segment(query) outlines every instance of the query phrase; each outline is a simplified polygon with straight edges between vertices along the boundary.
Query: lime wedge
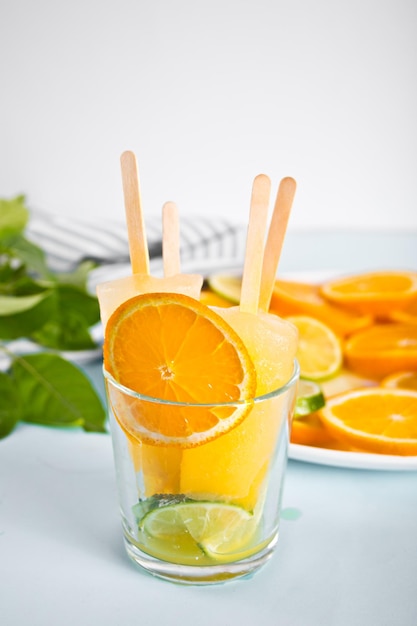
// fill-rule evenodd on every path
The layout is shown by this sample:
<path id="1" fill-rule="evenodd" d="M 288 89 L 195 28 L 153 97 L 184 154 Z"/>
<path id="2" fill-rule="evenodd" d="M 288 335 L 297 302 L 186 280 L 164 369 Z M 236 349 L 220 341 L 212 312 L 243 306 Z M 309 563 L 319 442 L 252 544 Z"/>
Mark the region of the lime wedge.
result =
<path id="1" fill-rule="evenodd" d="M 218 273 L 210 276 L 207 280 L 207 282 L 211 290 L 218 295 L 234 304 L 239 304 L 241 291 L 241 277 L 237 275 L 229 275 Z"/>
<path id="2" fill-rule="evenodd" d="M 206 555 L 216 560 L 220 560 L 226 556 L 245 549 L 255 533 L 260 516 L 253 514 L 238 506 L 224 503 L 205 501 L 192 501 L 188 500 L 165 506 L 160 506 L 146 513 L 139 523 L 139 529 L 153 539 L 164 541 L 168 538 L 176 541 L 185 534 L 189 536 Z"/>
<path id="3" fill-rule="evenodd" d="M 305 416 L 318 410 L 325 405 L 325 398 L 321 388 L 317 383 L 304 379 L 300 379 L 299 383 L 294 416 L 295 418 L 299 418 Z"/>

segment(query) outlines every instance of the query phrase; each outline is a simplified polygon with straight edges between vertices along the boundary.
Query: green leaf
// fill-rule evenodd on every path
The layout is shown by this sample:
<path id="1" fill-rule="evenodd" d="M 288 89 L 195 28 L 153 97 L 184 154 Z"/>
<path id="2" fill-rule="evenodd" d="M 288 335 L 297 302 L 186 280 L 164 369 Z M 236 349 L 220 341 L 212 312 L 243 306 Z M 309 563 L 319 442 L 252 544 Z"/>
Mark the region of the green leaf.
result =
<path id="1" fill-rule="evenodd" d="M 92 296 L 75 286 L 57 284 L 54 289 L 55 299 L 55 308 L 44 325 L 33 333 L 31 337 L 37 342 L 46 347 L 61 350 L 85 350 L 97 347 L 90 335 L 89 328 L 98 322 L 100 318 L 98 301 L 96 297 Z"/>
<path id="2" fill-rule="evenodd" d="M 7 246 L 7 250 L 10 255 L 20 260 L 25 265 L 28 272 L 41 277 L 49 277 L 50 275 L 46 262 L 46 256 L 43 250 L 38 246 L 21 235 L 18 235 L 8 242 Z"/>
<path id="3" fill-rule="evenodd" d="M 0 199 L 0 239 L 5 239 L 23 233 L 29 218 L 29 213 L 24 204 L 25 196 L 19 196 L 10 200 Z"/>
<path id="4" fill-rule="evenodd" d="M 100 320 L 100 315 L 98 299 L 79 288 L 72 285 L 63 285 L 61 284 L 56 286 L 56 291 L 58 299 L 58 308 L 59 316 L 69 310 L 76 311 L 88 326 L 92 326 Z"/>
<path id="5" fill-rule="evenodd" d="M 15 357 L 12 367 L 12 374 L 16 382 L 21 400 L 24 421 L 51 426 L 80 427 L 87 431 L 96 432 L 106 432 L 105 426 L 106 414 L 102 403 L 97 393 L 89 380 L 78 367 L 56 355 L 50 354 L 36 354 L 23 357 Z"/>
<path id="6" fill-rule="evenodd" d="M 14 296 L 0 295 L 0 338 L 10 340 L 28 336 L 36 330 L 41 327 L 53 312 L 55 307 L 54 298 L 54 294 L 50 289 L 36 294 L 23 296 Z"/>
<path id="7" fill-rule="evenodd" d="M 97 344 L 93 340 L 90 334 L 88 326 L 83 317 L 79 315 L 76 311 L 69 310 L 63 312 L 59 318 L 50 320 L 41 328 L 32 334 L 31 338 L 39 344 L 45 347 L 63 351 L 86 350 L 97 348 Z"/>
<path id="8" fill-rule="evenodd" d="M 73 272 L 59 273 L 55 274 L 56 280 L 59 284 L 64 284 L 71 285 L 85 291 L 87 290 L 87 284 L 88 276 L 89 272 L 97 266 L 94 262 L 90 261 L 85 261 L 80 263 Z"/>
<path id="9" fill-rule="evenodd" d="M 16 267 L 8 258 L 0 267 L 0 293 L 10 294 L 14 293 L 16 283 L 20 280 L 25 277 L 25 268 L 21 265 Z"/>
<path id="10" fill-rule="evenodd" d="M 19 420 L 21 415 L 20 406 L 20 401 L 17 389 L 10 376 L 0 371 L 0 439 L 6 437 L 12 431 Z"/>

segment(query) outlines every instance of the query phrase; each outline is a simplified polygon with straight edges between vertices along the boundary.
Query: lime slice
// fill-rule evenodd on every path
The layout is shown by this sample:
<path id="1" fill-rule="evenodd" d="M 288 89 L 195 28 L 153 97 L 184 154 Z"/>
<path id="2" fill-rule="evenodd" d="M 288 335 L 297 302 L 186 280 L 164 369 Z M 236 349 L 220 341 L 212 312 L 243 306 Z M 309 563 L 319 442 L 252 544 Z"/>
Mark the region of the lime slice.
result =
<path id="1" fill-rule="evenodd" d="M 207 282 L 211 290 L 218 295 L 234 304 L 239 304 L 241 291 L 241 277 L 237 275 L 227 275 L 218 273 L 210 276 L 207 280 Z"/>
<path id="2" fill-rule="evenodd" d="M 321 388 L 317 383 L 304 379 L 300 379 L 298 389 L 298 394 L 297 396 L 294 417 L 297 418 L 303 417 L 316 411 L 323 407 L 325 404 L 325 398 Z"/>
<path id="3" fill-rule="evenodd" d="M 146 513 L 139 524 L 139 529 L 153 539 L 165 541 L 169 538 L 176 541 L 185 534 L 189 535 L 196 544 L 206 555 L 218 560 L 246 548 L 255 533 L 260 516 L 253 514 L 238 506 L 224 503 L 205 501 L 186 501 L 164 506 L 160 506 Z"/>

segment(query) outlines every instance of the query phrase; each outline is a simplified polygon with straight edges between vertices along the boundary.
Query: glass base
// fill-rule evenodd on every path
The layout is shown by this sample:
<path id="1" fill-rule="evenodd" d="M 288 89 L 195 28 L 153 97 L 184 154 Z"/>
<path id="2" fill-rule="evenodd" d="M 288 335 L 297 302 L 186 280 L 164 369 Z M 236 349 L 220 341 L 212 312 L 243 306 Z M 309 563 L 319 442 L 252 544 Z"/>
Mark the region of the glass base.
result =
<path id="1" fill-rule="evenodd" d="M 128 556 L 138 565 L 152 575 L 159 578 L 184 585 L 199 585 L 222 584 L 228 581 L 240 578 L 249 577 L 257 571 L 271 558 L 278 539 L 278 533 L 276 533 L 262 550 L 242 560 L 226 563 L 218 563 L 210 565 L 187 565 L 172 563 L 158 559 L 148 554 L 137 547 L 125 533 L 124 540 Z"/>

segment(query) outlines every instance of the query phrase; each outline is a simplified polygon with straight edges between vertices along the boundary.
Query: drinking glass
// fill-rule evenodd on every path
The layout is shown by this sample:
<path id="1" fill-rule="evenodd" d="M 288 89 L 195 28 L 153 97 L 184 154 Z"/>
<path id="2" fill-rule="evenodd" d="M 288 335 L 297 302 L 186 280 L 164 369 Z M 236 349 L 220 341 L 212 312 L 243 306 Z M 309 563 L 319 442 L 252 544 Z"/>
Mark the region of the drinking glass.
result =
<path id="1" fill-rule="evenodd" d="M 295 361 L 292 377 L 285 385 L 265 395 L 243 402 L 212 404 L 179 403 L 144 396 L 116 382 L 108 372 L 104 370 L 122 524 L 127 553 L 135 563 L 157 577 L 185 584 L 211 584 L 250 575 L 266 563 L 273 553 L 278 537 L 281 504 L 287 460 L 289 436 L 299 374 L 298 365 Z M 197 445 L 156 435 L 158 420 L 169 420 L 172 415 L 181 413 L 182 419 L 202 419 L 209 413 L 219 416 L 229 415 L 236 410 L 240 412 L 237 425 L 227 432 Z M 148 424 L 155 424 L 153 432 Z"/>

